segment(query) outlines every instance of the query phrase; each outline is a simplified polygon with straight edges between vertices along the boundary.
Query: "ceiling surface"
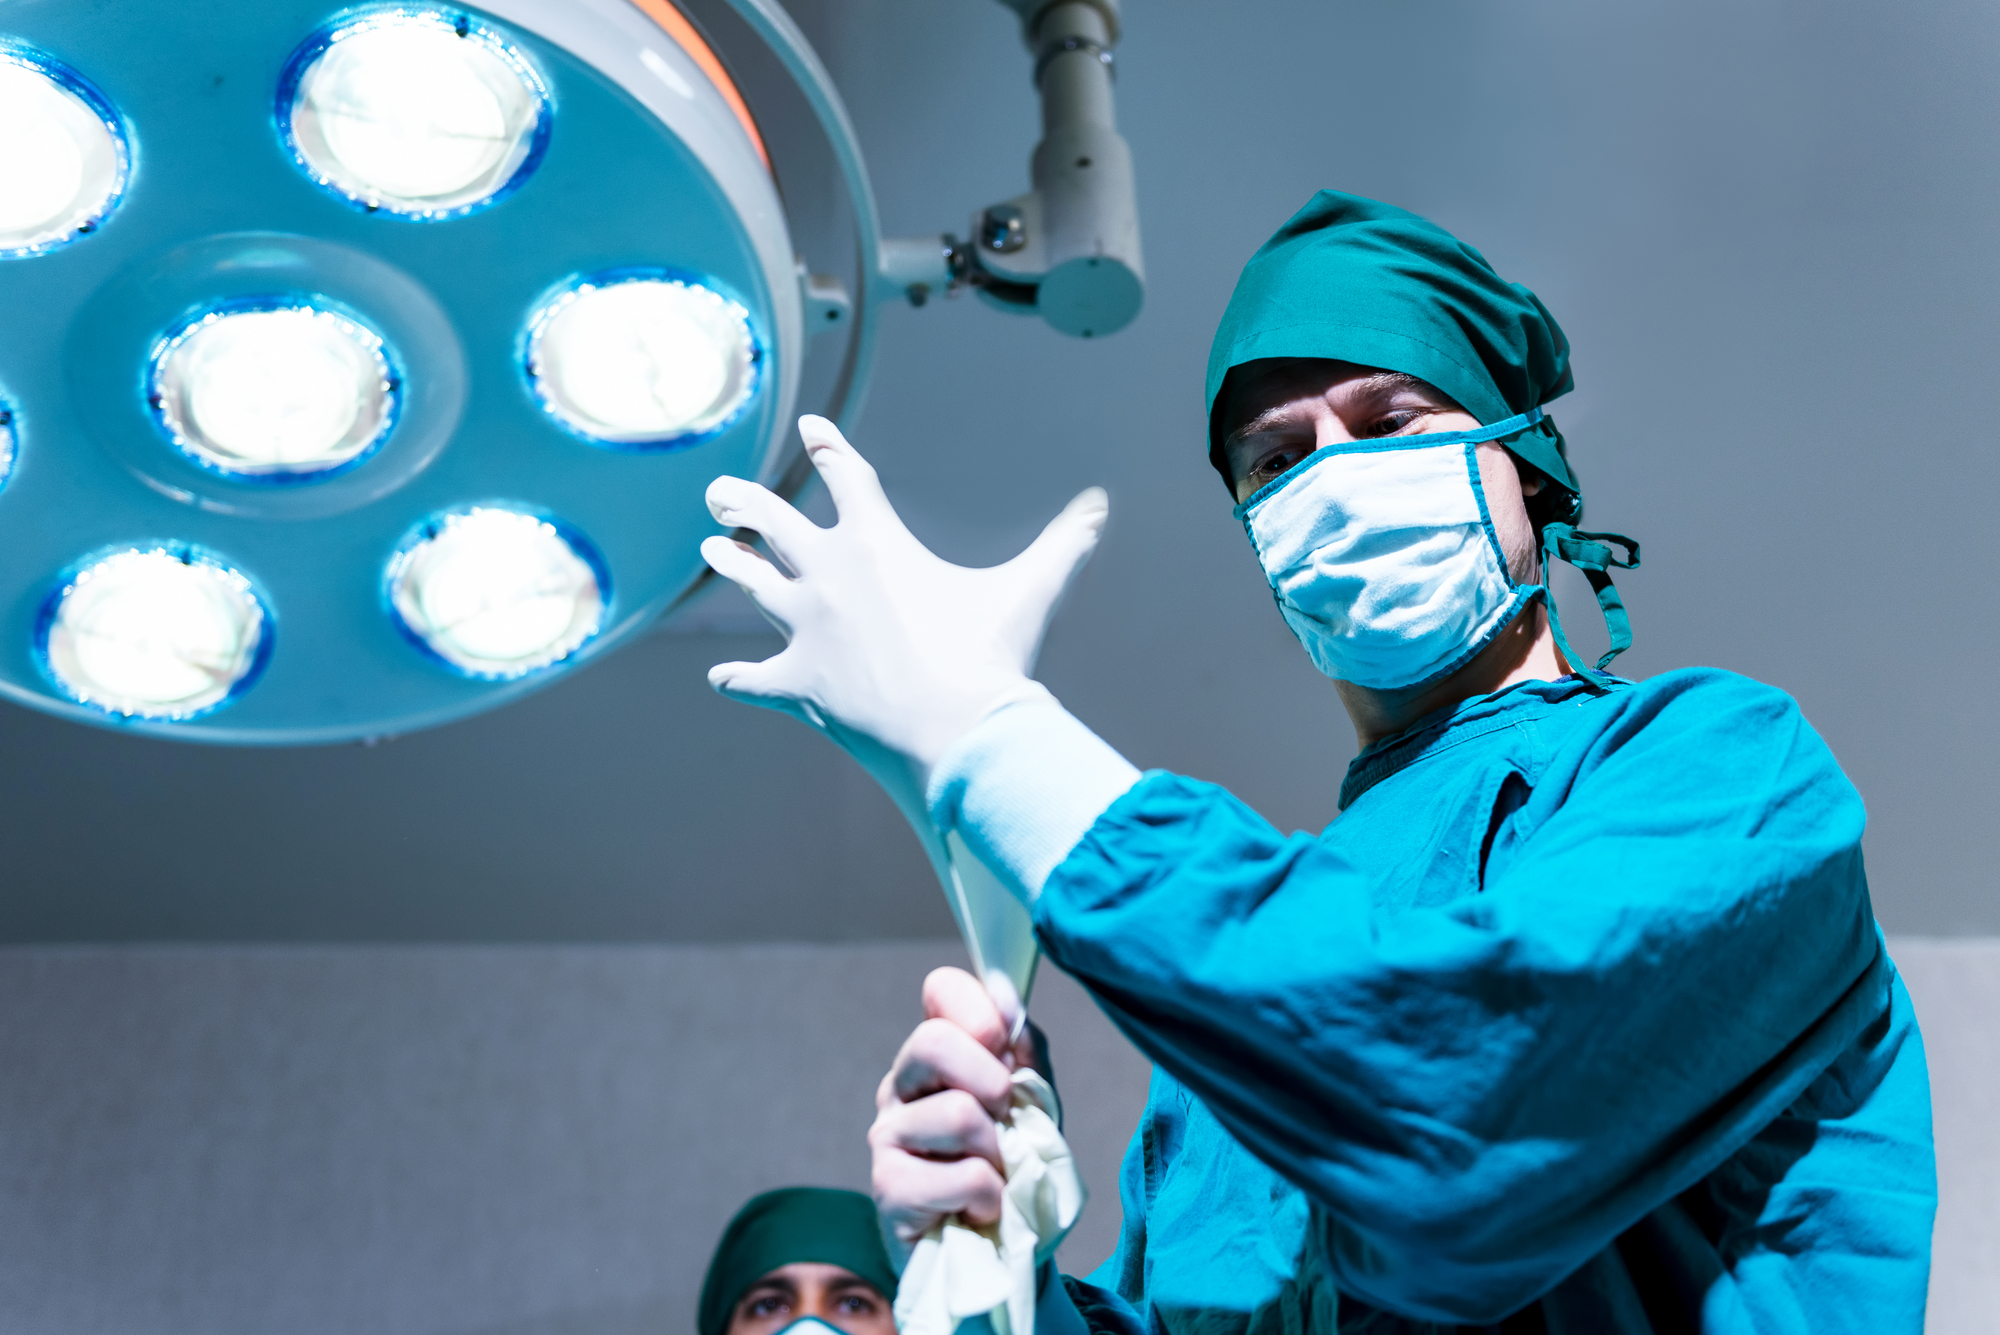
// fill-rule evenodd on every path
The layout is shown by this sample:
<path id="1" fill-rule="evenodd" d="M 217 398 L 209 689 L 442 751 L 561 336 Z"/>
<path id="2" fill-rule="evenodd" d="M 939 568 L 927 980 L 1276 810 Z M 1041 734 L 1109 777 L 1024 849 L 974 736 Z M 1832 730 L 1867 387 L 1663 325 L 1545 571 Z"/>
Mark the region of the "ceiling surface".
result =
<path id="1" fill-rule="evenodd" d="M 948 558 L 976 565 L 1010 557 L 1077 488 L 1105 484 L 1114 507 L 1105 542 L 1050 634 L 1043 677 L 1073 710 L 1136 761 L 1224 782 L 1282 826 L 1324 825 L 1354 742 L 1336 701 L 1282 626 L 1205 456 L 1200 380 L 1209 336 L 1242 260 L 1319 186 L 1338 186 L 1412 207 L 1455 230 L 1544 298 L 1572 338 L 1578 391 L 1555 406 L 1589 498 L 1589 522 L 1641 538 L 1646 566 L 1622 580 L 1639 642 L 1620 668 L 1636 676 L 1700 662 L 1747 672 L 1795 693 L 1870 803 L 1868 853 L 1879 914 L 1894 931 L 2000 932 L 1994 799 L 2000 716 L 1984 695 L 1999 644 L 1990 577 L 2000 546 L 1989 513 L 2000 470 L 1990 393 L 2000 341 L 2000 137 L 1991 132 L 2000 10 L 1963 0 L 1885 6 L 1860 0 L 1648 0 L 1611 7 L 1582 0 L 1281 0 L 1239 5 L 1131 0 L 1119 56 L 1119 113 L 1137 163 L 1149 283 L 1146 311 L 1116 338 L 1080 343 L 965 299 L 885 312 L 878 376 L 857 438 L 916 534 Z M 0 940 L 723 941 L 930 938 L 951 924 L 912 838 L 862 773 L 800 724 L 710 694 L 708 665 L 777 649 L 728 590 L 688 619 L 498 714 L 367 747 L 233 751 L 165 743 L 0 708 Z M 1037 113 L 1012 14 L 989 0 L 827 0 L 794 6 L 848 97 L 892 233 L 962 229 L 971 209 L 1023 190 Z M 1562 586 L 1569 625 L 1595 624 L 1581 583 Z"/>

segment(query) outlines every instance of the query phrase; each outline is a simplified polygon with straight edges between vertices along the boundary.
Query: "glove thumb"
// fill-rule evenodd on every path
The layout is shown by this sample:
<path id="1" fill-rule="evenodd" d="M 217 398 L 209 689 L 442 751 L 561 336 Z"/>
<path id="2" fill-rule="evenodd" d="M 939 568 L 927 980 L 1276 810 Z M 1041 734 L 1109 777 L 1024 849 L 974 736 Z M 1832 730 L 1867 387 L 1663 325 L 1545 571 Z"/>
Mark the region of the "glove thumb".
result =
<path id="1" fill-rule="evenodd" d="M 732 661 L 712 666 L 707 675 L 711 688 L 730 699 L 787 713 L 823 731 L 826 724 L 812 704 L 801 698 L 798 688 L 790 680 L 791 652 L 788 648 L 775 656 L 760 662 Z"/>
<path id="2" fill-rule="evenodd" d="M 1108 496 L 1102 487 L 1091 487 L 1078 494 L 1044 529 L 1030 546 L 995 572 L 1006 592 L 1000 633 L 1022 652 L 1024 671 L 1031 671 L 1046 626 L 1067 586 L 1095 548 L 1108 514 Z"/>
<path id="3" fill-rule="evenodd" d="M 1051 609 L 1067 585 L 1095 549 L 1108 515 L 1108 495 L 1102 487 L 1091 487 L 1078 494 L 1044 529 L 1031 545 L 1003 567 L 1026 600 L 1040 599 L 1046 611 Z"/>

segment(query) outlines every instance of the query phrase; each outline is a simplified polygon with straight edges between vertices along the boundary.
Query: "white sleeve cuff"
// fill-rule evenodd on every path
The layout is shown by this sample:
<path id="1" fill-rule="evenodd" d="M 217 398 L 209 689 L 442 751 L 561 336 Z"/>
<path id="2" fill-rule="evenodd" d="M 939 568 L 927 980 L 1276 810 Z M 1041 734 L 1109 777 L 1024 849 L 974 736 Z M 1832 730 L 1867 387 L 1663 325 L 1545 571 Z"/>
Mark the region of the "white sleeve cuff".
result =
<path id="1" fill-rule="evenodd" d="M 934 767 L 926 796 L 931 817 L 941 831 L 957 830 L 970 848 L 1026 903 L 1034 903 L 1047 879 L 1102 813 L 1140 779 L 1140 771 L 1047 695 L 996 710 L 954 743 Z"/>

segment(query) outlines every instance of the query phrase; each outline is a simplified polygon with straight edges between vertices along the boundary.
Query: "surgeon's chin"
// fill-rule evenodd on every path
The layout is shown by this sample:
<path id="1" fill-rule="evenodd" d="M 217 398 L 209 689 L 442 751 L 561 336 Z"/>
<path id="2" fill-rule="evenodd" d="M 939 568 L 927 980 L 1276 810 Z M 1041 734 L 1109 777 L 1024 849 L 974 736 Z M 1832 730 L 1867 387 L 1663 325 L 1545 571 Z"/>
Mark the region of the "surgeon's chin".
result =
<path id="1" fill-rule="evenodd" d="M 1431 714 L 1477 696 L 1495 693 L 1521 682 L 1535 680 L 1553 681 L 1572 670 L 1555 645 L 1544 608 L 1538 599 L 1523 609 L 1485 648 L 1459 670 L 1438 681 L 1410 688 L 1385 690 L 1339 680 L 1333 683 L 1355 728 L 1358 745 L 1363 749 L 1399 734 Z"/>

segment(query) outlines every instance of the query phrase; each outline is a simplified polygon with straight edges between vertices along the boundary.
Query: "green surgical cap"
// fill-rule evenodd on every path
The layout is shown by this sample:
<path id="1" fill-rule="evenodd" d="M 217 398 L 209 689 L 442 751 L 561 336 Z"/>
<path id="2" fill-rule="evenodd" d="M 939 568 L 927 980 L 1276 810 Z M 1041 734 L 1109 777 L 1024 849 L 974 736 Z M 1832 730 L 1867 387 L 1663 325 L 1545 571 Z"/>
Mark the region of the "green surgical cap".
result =
<path id="1" fill-rule="evenodd" d="M 803 1261 L 841 1266 L 874 1286 L 885 1298 L 893 1300 L 898 1280 L 881 1238 L 876 1207 L 867 1196 L 852 1191 L 810 1187 L 794 1187 L 767 1192 L 750 1200 L 727 1225 L 709 1266 L 700 1298 L 697 1319 L 698 1335 L 725 1335 L 736 1303 L 760 1277 L 782 1266 Z"/>
<path id="2" fill-rule="evenodd" d="M 1213 342 L 1206 377 L 1212 461 L 1229 483 L 1218 410 L 1224 382 L 1231 368 L 1257 359 L 1285 357 L 1334 359 L 1415 376 L 1442 390 L 1485 425 L 1540 407 L 1573 388 L 1566 337 L 1539 299 L 1525 287 L 1504 281 L 1478 252 L 1420 216 L 1373 200 L 1329 190 L 1320 192 L 1255 253 L 1238 281 Z M 1504 444 L 1576 497 L 1580 495 L 1559 432 L 1546 422 Z"/>

